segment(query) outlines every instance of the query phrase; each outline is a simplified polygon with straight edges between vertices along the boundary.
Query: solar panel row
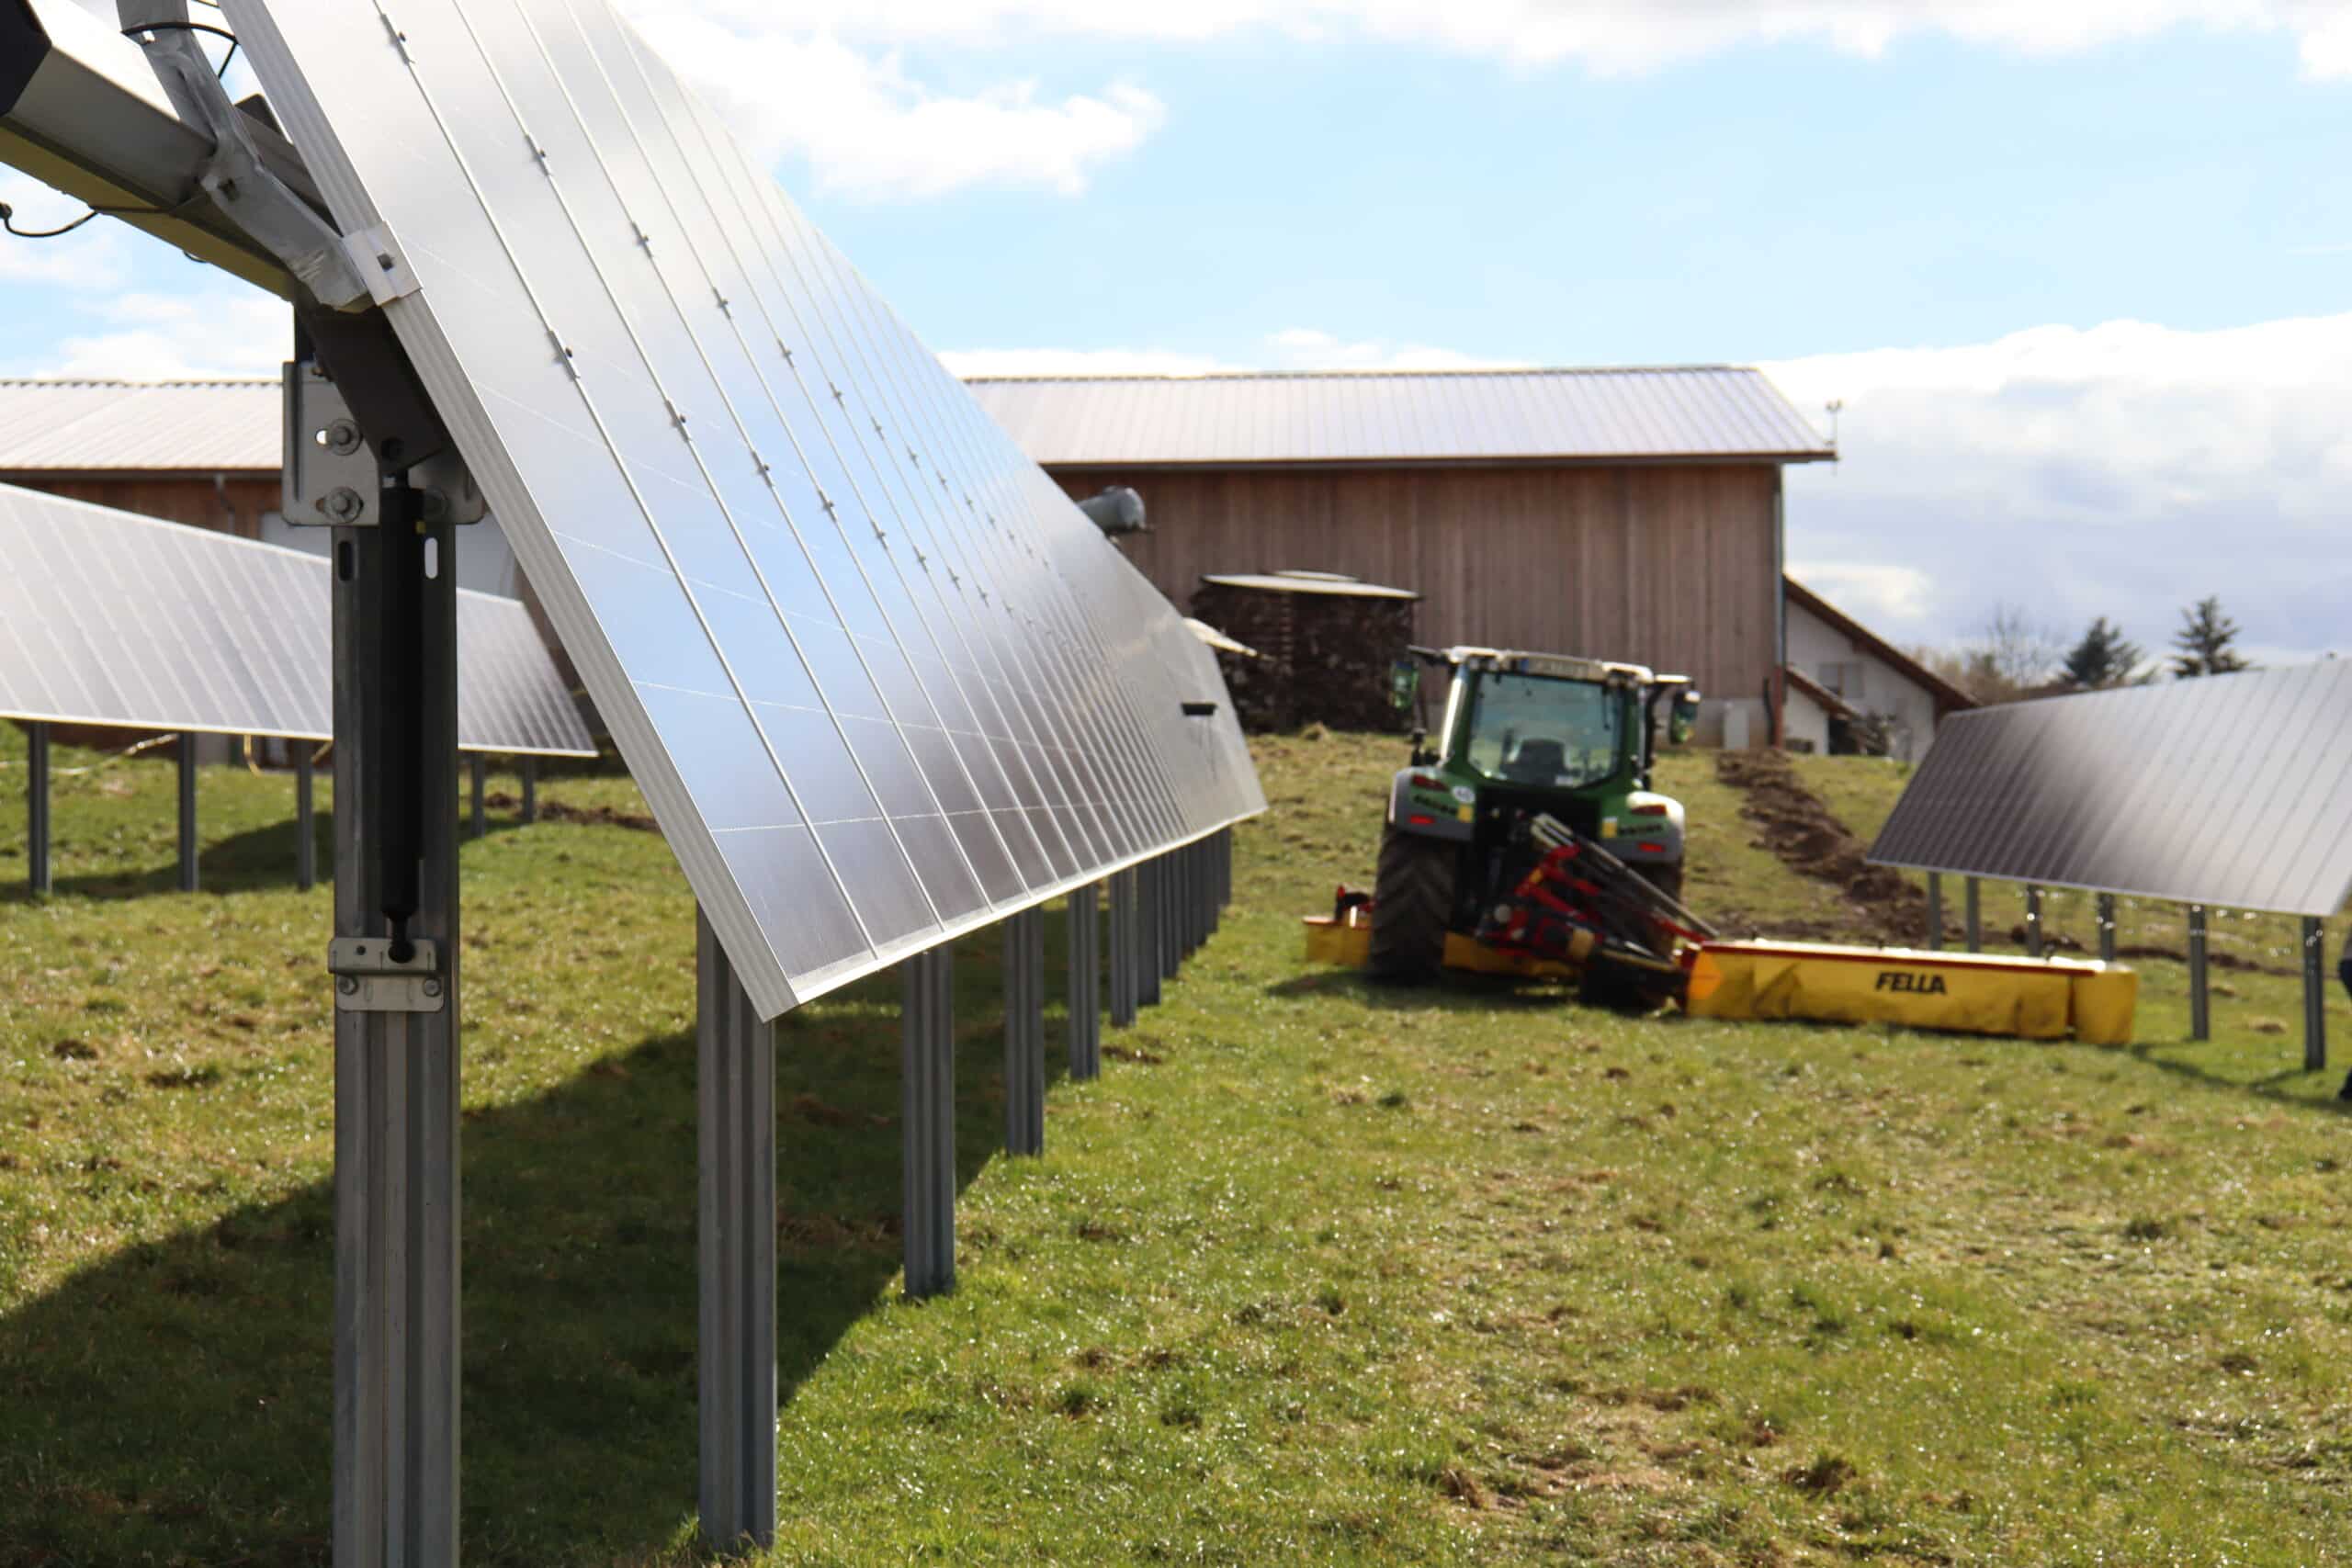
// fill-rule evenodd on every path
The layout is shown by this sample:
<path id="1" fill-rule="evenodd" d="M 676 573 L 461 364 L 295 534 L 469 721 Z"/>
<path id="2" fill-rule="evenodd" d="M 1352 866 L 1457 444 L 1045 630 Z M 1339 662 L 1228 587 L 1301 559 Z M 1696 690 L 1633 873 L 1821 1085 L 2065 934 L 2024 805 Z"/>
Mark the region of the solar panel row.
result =
<path id="1" fill-rule="evenodd" d="M 326 558 L 13 487 L 0 489 L 0 715 L 27 720 L 322 740 L 332 738 L 330 566 Z M 593 757 L 596 748 L 568 687 L 522 604 L 489 595 L 459 593 L 460 748 L 499 753 Z"/>
<path id="2" fill-rule="evenodd" d="M 283 6 L 229 0 L 228 15 L 345 232 L 372 235 L 401 276 L 385 310 L 491 502 L 763 1015 L 1263 808 L 1216 669 L 1168 605 L 1025 457 L 604 0 L 403 0 L 395 27 L 367 0 Z"/>
<path id="3" fill-rule="evenodd" d="M 2352 893 L 2352 662 L 2330 662 L 2012 705 L 1959 715 L 1947 721 L 1870 853 L 1876 863 L 2240 908 L 2332 917 Z"/>

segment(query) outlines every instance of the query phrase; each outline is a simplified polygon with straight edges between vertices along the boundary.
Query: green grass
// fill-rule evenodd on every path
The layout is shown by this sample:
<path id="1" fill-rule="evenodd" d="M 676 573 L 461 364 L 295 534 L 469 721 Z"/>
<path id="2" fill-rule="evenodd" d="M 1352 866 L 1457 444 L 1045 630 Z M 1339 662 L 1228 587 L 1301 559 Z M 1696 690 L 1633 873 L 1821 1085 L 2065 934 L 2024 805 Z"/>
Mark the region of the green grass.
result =
<path id="1" fill-rule="evenodd" d="M 1590 1014 L 1543 986 L 1395 992 L 1301 964 L 1296 917 L 1370 875 L 1392 740 L 1301 736 L 1258 744 L 1273 812 L 1238 835 L 1238 901 L 1221 931 L 1091 1084 L 1053 1084 L 1044 1160 L 998 1157 L 1000 1026 L 992 940 L 961 945 L 961 1289 L 927 1304 L 897 1295 L 896 995 L 883 980 L 792 1014 L 779 1050 L 782 1562 L 2329 1563 L 2352 1562 L 2351 1151 L 2329 1078 L 2291 1071 L 2298 1043 L 2254 1029 L 2253 1007 L 2292 1020 L 2291 984 L 2255 975 L 2210 1045 L 2185 1045 L 2177 967 L 2151 965 L 2140 1045 L 2131 1050 Z M 207 774 L 208 894 L 169 893 L 171 771 L 144 763 L 60 785 L 61 897 L 0 897 L 0 1564 L 304 1563 L 324 1561 L 331 1231 L 325 894 L 291 891 L 283 778 Z M 548 823 L 467 845 L 466 1524 L 469 1562 L 516 1564 L 695 1562 L 692 902 L 653 835 Z M 1749 844 L 1703 759 L 1674 759 L 1667 781 L 1694 804 L 1694 899 L 1795 919 L 1823 897 Z M 567 778 L 548 797 L 628 807 L 625 781 Z M 10 787 L 0 840 L 21 838 Z"/>

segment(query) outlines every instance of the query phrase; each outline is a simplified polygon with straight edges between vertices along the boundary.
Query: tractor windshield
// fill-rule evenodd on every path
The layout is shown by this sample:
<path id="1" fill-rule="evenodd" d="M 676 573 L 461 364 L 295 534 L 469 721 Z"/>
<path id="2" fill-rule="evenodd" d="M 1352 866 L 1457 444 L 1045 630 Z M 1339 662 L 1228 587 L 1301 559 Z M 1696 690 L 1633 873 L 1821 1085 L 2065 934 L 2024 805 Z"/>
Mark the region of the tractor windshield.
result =
<path id="1" fill-rule="evenodd" d="M 1487 673 L 1476 680 L 1469 718 L 1465 759 L 1473 769 L 1499 782 L 1550 788 L 1576 788 L 1601 782 L 1618 772 L 1623 753 L 1623 695 L 1603 683 L 1515 674 Z"/>

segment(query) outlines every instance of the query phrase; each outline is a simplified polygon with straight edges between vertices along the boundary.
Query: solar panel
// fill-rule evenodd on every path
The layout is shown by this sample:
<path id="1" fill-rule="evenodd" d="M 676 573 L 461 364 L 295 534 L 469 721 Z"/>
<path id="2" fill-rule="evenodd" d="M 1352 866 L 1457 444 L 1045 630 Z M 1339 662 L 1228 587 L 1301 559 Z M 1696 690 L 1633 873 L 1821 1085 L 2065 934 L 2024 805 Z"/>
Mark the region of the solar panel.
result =
<path id="1" fill-rule="evenodd" d="M 820 991 L 1250 814 L 1264 805 L 1216 670 L 1168 605 L 1015 446 L 604 0 L 403 0 L 394 19 L 368 0 L 226 1 L 230 20 L 340 228 L 385 258 L 386 313 L 496 513 L 762 1016 Z"/>
<path id="2" fill-rule="evenodd" d="M 27 720 L 323 740 L 333 736 L 330 566 L 324 558 L 13 487 L 0 486 L 0 715 Z M 458 596 L 460 748 L 516 755 L 594 756 L 595 745 L 565 682 L 521 603 L 462 591 Z"/>
<path id="3" fill-rule="evenodd" d="M 1870 853 L 1875 863 L 2321 918 L 2335 915 L 2352 893 L 2352 662 L 2335 661 L 1978 709 L 1947 720 Z"/>

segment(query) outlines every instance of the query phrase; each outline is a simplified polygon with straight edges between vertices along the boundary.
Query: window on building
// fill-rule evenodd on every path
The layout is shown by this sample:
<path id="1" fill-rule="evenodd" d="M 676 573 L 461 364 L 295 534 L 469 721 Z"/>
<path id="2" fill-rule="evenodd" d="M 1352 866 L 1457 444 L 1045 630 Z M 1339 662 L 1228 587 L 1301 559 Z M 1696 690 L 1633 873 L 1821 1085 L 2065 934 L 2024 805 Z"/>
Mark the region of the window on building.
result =
<path id="1" fill-rule="evenodd" d="M 1824 687 L 1849 702 L 1860 702 L 1865 697 L 1864 665 L 1861 661 L 1825 662 L 1819 669 L 1817 677 Z"/>

